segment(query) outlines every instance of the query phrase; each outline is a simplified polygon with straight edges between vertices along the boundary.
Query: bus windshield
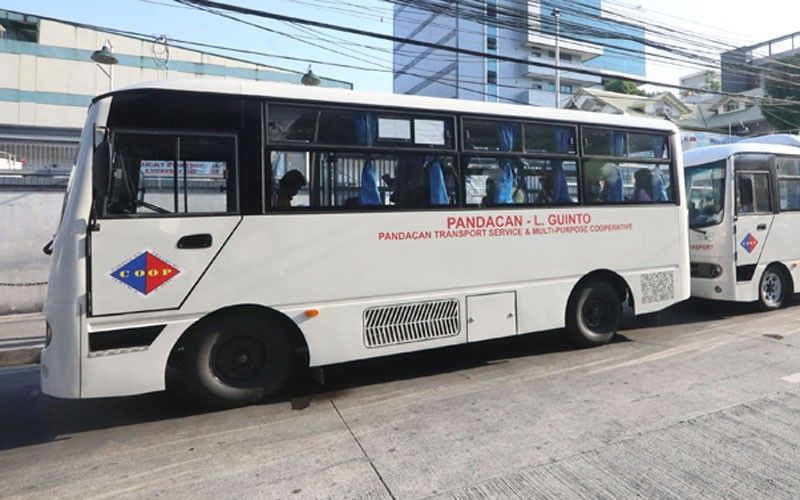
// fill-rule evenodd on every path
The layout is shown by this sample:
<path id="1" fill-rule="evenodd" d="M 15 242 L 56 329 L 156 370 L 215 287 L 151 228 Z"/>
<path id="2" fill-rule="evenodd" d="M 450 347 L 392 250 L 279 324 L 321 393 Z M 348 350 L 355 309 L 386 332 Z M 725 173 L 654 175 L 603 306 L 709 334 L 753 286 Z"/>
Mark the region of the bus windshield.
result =
<path id="1" fill-rule="evenodd" d="M 721 223 L 724 216 L 725 177 L 726 159 L 714 162 L 687 168 L 685 174 L 689 216 L 689 226 L 693 228 L 706 227 Z"/>

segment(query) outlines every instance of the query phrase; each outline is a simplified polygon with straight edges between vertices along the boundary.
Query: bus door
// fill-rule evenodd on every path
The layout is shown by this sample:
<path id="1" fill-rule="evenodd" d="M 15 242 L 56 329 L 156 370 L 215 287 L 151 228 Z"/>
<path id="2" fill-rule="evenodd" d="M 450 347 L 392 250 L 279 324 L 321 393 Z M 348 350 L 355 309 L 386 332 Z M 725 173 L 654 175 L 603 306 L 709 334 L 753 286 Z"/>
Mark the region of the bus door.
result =
<path id="1" fill-rule="evenodd" d="M 92 316 L 179 308 L 241 220 L 238 214 L 236 182 L 236 135 L 230 134 L 159 133 L 134 131 L 112 133 L 95 151 L 93 174 L 93 212 L 88 235 L 90 312 Z"/>
<path id="2" fill-rule="evenodd" d="M 752 277 L 769 234 L 773 219 L 772 192 L 772 182 L 770 170 L 737 170 L 735 176 L 735 207 L 736 213 L 734 234 L 735 238 L 736 269 L 737 281 L 750 281 Z"/>

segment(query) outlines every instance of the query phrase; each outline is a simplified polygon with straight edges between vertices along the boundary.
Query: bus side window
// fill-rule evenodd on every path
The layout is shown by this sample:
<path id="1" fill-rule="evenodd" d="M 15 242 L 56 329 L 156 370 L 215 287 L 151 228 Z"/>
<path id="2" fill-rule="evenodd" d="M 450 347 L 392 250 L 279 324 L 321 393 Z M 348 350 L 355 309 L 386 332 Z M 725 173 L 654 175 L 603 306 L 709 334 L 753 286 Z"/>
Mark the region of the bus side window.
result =
<path id="1" fill-rule="evenodd" d="M 182 136 L 143 133 L 116 133 L 114 137 L 111 165 L 111 172 L 104 214 L 109 215 L 146 215 L 185 213 L 230 213 L 236 211 L 235 140 L 233 136 L 186 135 Z"/>
<path id="2" fill-rule="evenodd" d="M 309 186 L 310 174 L 309 161 L 310 153 L 306 152 L 284 151 L 271 151 L 270 160 L 272 166 L 270 192 L 271 205 L 275 208 L 285 209 L 311 206 Z"/>

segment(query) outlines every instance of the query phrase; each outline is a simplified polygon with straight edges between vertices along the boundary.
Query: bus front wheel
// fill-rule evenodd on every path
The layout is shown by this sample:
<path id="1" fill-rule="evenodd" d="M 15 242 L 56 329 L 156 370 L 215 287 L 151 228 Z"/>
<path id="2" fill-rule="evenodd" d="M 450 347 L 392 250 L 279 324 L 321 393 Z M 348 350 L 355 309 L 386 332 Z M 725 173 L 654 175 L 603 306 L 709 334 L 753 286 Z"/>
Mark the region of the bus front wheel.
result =
<path id="1" fill-rule="evenodd" d="M 568 304 L 566 321 L 567 333 L 573 343 L 582 347 L 589 347 L 601 345 L 608 343 L 620 328 L 622 317 L 622 302 L 616 290 L 606 282 L 599 280 L 589 280 L 573 292 Z"/>
<path id="2" fill-rule="evenodd" d="M 204 405 L 215 408 L 233 407 L 252 404 L 278 392 L 285 384 L 292 370 L 293 350 L 290 338 L 277 324 L 266 317 L 245 314 L 215 319 L 201 326 L 190 338 L 183 356 L 182 373 L 185 385 L 189 392 Z"/>
<path id="3" fill-rule="evenodd" d="M 785 272 L 779 267 L 775 265 L 771 265 L 763 272 L 759 285 L 759 305 L 764 310 L 772 310 L 781 308 L 786 303 L 787 299 L 790 295 L 790 284 Z"/>

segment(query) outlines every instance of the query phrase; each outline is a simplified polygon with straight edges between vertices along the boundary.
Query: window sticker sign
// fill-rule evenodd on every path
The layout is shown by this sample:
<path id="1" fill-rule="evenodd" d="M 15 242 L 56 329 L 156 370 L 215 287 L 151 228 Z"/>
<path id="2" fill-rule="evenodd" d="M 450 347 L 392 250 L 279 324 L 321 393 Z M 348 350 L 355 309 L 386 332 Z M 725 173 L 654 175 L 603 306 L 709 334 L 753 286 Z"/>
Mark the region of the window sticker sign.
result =
<path id="1" fill-rule="evenodd" d="M 198 161 L 179 161 L 178 174 L 182 178 L 185 168 L 187 177 L 192 178 L 221 179 L 225 178 L 227 167 L 226 162 Z M 142 160 L 140 163 L 140 172 L 142 176 L 149 177 L 174 177 L 174 166 L 176 162 L 172 161 L 152 160 Z"/>
<path id="2" fill-rule="evenodd" d="M 414 122 L 414 133 L 415 143 L 429 145 L 445 145 L 444 120 L 434 120 L 416 119 Z"/>
<path id="3" fill-rule="evenodd" d="M 379 117 L 378 124 L 378 133 L 380 139 L 396 140 L 411 141 L 411 134 L 410 121 L 406 119 L 396 119 Z"/>

